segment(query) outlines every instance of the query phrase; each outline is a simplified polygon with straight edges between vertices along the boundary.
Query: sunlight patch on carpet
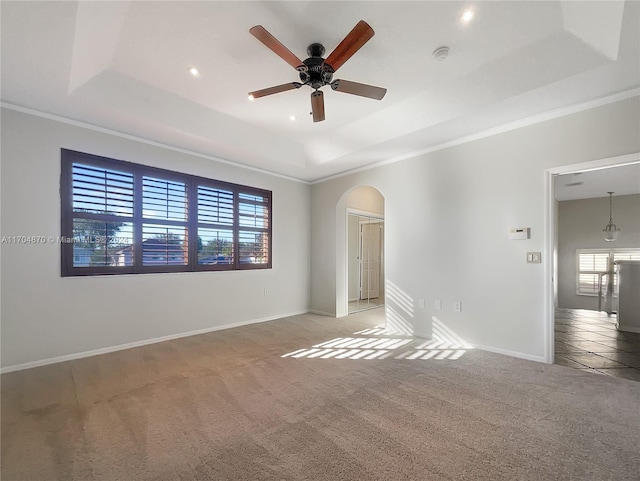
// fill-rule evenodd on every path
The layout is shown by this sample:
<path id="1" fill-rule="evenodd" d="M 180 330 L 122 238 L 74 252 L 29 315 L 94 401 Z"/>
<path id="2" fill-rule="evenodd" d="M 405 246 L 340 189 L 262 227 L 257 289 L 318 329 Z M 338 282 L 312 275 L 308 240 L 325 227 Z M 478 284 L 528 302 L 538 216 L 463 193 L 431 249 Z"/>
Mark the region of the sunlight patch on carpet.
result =
<path id="1" fill-rule="evenodd" d="M 384 325 L 355 332 L 351 337 L 340 337 L 328 340 L 314 345 L 309 348 L 299 349 L 281 356 L 283 358 L 334 359 L 379 360 L 388 359 L 423 360 L 455 360 L 460 358 L 472 347 L 437 318 L 433 317 L 433 339 L 422 339 L 409 336 L 398 335 L 397 329 L 387 329 Z"/>

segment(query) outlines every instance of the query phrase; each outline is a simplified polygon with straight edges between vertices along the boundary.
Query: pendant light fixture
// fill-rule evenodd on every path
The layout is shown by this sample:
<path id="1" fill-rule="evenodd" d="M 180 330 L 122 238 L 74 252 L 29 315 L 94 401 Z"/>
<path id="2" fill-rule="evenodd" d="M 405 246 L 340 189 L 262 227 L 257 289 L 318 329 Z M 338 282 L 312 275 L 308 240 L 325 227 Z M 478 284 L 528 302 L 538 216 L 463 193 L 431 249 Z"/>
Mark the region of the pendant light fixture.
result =
<path id="1" fill-rule="evenodd" d="M 620 229 L 613 223 L 612 218 L 612 194 L 615 192 L 608 192 L 609 196 L 610 212 L 610 217 L 609 222 L 603 230 L 604 234 L 604 238 L 606 242 L 611 242 L 615 241 L 620 231 Z"/>

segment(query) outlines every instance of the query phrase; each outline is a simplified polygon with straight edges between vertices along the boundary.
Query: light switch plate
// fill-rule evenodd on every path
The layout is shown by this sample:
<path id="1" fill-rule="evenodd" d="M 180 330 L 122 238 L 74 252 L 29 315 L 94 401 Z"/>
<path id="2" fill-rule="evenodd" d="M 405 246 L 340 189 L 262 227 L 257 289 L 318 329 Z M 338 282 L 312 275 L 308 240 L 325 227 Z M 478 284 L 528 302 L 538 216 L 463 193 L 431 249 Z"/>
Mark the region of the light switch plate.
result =
<path id="1" fill-rule="evenodd" d="M 527 252 L 527 263 L 541 263 L 541 253 L 539 252 Z"/>
<path id="2" fill-rule="evenodd" d="M 434 299 L 434 309 L 437 310 L 441 310 L 442 308 L 442 301 L 440 299 L 436 299 L 435 301 Z"/>
<path id="3" fill-rule="evenodd" d="M 454 301 L 453 306 L 454 313 L 455 312 L 461 312 L 462 310 L 462 302 L 460 301 Z"/>

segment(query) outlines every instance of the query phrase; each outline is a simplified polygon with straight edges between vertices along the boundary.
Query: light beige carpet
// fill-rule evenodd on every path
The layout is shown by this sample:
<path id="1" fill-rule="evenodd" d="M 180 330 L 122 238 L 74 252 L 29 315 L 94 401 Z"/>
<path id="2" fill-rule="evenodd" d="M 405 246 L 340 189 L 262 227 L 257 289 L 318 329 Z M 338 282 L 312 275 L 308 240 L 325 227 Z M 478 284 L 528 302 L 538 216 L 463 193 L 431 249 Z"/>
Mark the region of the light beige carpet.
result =
<path id="1" fill-rule="evenodd" d="M 2 375 L 2 480 L 52 481 L 303 480 L 637 480 L 640 472 L 640 383 L 439 343 L 427 343 L 371 329 L 380 322 L 380 311 L 369 311 L 342 320 L 305 315 Z"/>

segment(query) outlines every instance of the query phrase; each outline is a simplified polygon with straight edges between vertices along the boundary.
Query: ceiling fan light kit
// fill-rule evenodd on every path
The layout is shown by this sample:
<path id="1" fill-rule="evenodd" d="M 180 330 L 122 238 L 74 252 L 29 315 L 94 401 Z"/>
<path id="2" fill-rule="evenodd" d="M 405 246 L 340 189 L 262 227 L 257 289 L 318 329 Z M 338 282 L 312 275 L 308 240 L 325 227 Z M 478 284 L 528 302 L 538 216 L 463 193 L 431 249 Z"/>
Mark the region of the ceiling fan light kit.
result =
<path id="1" fill-rule="evenodd" d="M 300 82 L 292 82 L 248 93 L 250 100 L 290 90 L 297 89 L 305 85 L 312 87 L 311 102 L 313 121 L 318 122 L 325 120 L 324 99 L 323 93 L 320 89 L 329 84 L 331 89 L 340 92 L 380 100 L 385 96 L 386 89 L 370 85 L 339 79 L 333 81 L 333 74 L 370 39 L 374 36 L 374 31 L 365 21 L 361 20 L 333 51 L 327 58 L 323 58 L 325 47 L 319 43 L 314 43 L 308 46 L 307 50 L 308 58 L 302 61 L 263 27 L 259 25 L 250 28 L 250 33 L 298 71 Z"/>
<path id="2" fill-rule="evenodd" d="M 316 122 L 325 120 L 325 118 L 323 92 L 319 90 L 315 90 L 315 91 L 311 93 L 311 98 L 313 121 Z"/>

